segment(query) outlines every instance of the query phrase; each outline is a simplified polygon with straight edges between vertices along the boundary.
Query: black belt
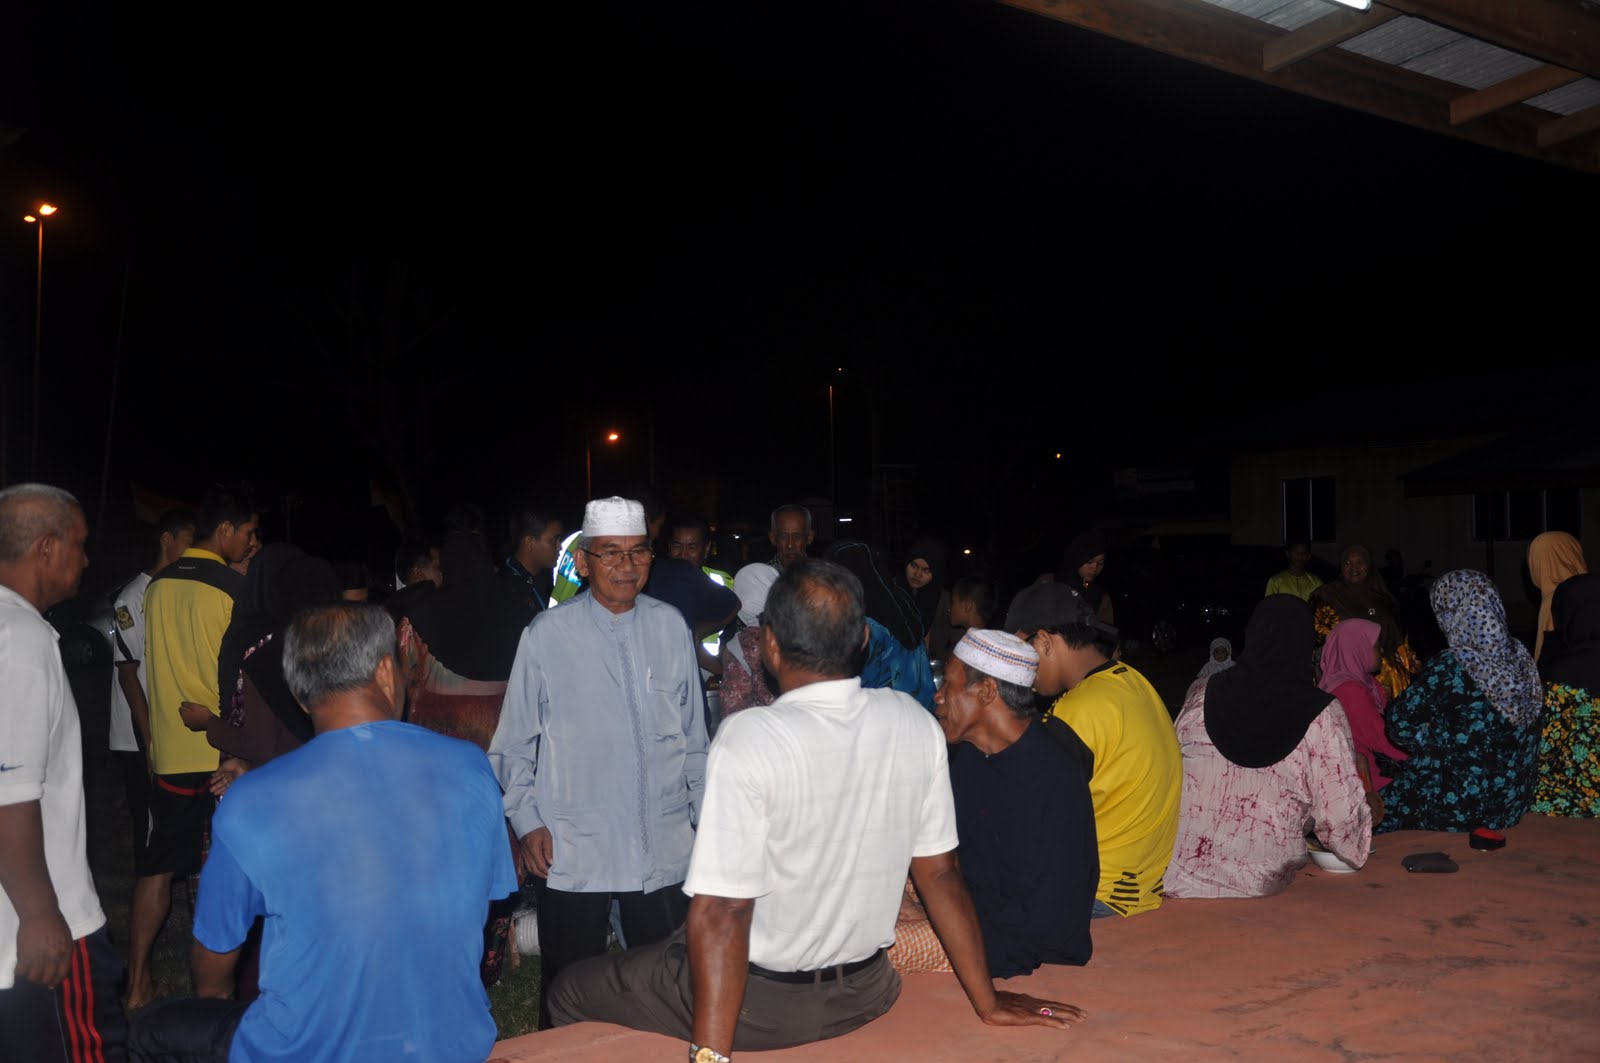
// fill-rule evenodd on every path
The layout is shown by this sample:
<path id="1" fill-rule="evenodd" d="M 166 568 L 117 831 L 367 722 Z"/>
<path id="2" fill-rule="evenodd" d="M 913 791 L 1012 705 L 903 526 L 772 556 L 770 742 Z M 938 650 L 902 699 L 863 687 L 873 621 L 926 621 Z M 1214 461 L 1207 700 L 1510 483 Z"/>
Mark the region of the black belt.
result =
<path id="1" fill-rule="evenodd" d="M 865 969 L 883 958 L 885 951 L 881 948 L 866 958 L 842 965 L 838 965 L 813 971 L 776 971 L 767 969 L 753 963 L 748 964 L 750 973 L 772 981 L 790 984 L 810 984 L 815 982 L 841 979 Z"/>

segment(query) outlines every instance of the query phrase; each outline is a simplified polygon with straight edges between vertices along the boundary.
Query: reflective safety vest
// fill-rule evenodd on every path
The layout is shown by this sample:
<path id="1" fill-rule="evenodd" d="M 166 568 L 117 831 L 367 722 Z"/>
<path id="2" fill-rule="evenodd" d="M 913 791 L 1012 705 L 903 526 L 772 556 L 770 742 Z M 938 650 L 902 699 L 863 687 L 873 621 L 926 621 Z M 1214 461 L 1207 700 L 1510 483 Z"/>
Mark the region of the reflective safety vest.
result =
<path id="1" fill-rule="evenodd" d="M 582 577 L 577 573 L 574 555 L 573 545 L 582 535 L 581 529 L 570 534 L 563 540 L 554 569 L 554 576 L 549 604 L 552 608 L 576 595 L 582 587 Z"/>
<path id="2" fill-rule="evenodd" d="M 733 575 L 706 565 L 701 570 L 714 582 L 720 586 L 732 589 L 734 580 Z M 702 644 L 708 653 L 715 657 L 720 651 L 720 632 L 713 632 L 702 639 Z"/>

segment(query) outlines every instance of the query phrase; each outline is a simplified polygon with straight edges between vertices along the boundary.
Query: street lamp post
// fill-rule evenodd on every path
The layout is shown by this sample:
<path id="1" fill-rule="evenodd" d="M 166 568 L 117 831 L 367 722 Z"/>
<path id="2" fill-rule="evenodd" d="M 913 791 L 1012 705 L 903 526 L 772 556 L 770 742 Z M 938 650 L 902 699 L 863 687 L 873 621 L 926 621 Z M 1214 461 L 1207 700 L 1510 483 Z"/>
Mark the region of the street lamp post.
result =
<path id="1" fill-rule="evenodd" d="M 29 480 L 36 480 L 38 476 L 38 446 L 41 366 L 42 308 L 42 278 L 45 218 L 57 212 L 58 208 L 48 203 L 41 203 L 33 214 L 25 215 L 24 220 L 37 226 L 35 337 L 33 357 L 32 408 L 30 423 Z"/>
<path id="2" fill-rule="evenodd" d="M 585 446 L 585 502 L 593 499 L 592 480 L 592 431 L 586 427 L 584 432 Z M 605 441 L 609 444 L 617 444 L 620 440 L 620 435 L 616 430 L 606 432 Z"/>

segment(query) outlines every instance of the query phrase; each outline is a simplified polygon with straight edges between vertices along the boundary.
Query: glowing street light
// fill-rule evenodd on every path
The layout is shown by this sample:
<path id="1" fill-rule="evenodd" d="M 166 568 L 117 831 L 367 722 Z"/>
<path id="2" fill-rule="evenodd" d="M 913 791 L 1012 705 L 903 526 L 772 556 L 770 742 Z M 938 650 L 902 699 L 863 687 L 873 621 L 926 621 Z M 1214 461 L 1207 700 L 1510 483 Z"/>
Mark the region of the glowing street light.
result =
<path id="1" fill-rule="evenodd" d="M 42 316 L 42 272 L 44 237 L 44 218 L 56 214 L 59 208 L 49 203 L 39 203 L 34 212 L 24 216 L 25 222 L 37 225 L 38 231 L 36 269 L 36 301 L 32 393 L 32 412 L 30 428 L 29 479 L 38 479 L 38 436 L 40 397 Z"/>

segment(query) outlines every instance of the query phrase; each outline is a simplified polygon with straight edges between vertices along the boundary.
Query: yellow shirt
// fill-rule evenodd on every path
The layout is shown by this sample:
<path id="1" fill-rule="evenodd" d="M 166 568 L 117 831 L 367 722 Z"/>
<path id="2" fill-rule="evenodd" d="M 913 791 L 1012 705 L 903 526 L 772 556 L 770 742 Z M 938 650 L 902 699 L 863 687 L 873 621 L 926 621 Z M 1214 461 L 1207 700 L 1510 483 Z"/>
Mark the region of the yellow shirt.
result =
<path id="1" fill-rule="evenodd" d="M 1090 786 L 1099 848 L 1100 876 L 1096 897 L 1125 917 L 1161 906 L 1164 877 L 1176 839 L 1183 778 L 1182 758 L 1170 714 L 1152 685 L 1129 665 L 1114 661 L 1059 697 L 1050 712 L 1071 727 L 1094 756 Z"/>
<path id="2" fill-rule="evenodd" d="M 145 662 L 151 726 L 151 755 L 155 772 L 161 775 L 214 771 L 219 765 L 218 753 L 203 732 L 189 731 L 179 715 L 180 702 L 192 701 L 220 711 L 218 664 L 222 640 L 231 619 L 235 594 L 243 592 L 243 578 L 227 567 L 220 555 L 191 547 L 172 565 L 155 576 L 145 594 Z"/>
<path id="3" fill-rule="evenodd" d="M 1266 587 L 1265 596 L 1277 594 L 1292 594 L 1308 602 L 1311 595 L 1323 582 L 1320 578 L 1308 571 L 1297 576 L 1289 570 L 1285 570 L 1269 578 Z"/>

